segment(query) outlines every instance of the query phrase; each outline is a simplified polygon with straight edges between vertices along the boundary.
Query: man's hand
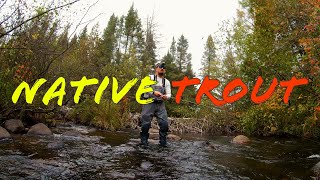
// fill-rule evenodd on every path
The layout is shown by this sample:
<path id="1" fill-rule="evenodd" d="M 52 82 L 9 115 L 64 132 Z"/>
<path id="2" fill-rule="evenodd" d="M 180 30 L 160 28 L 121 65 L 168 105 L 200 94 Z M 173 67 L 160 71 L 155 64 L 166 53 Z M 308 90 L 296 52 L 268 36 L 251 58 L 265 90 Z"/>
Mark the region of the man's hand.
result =
<path id="1" fill-rule="evenodd" d="M 160 97 L 164 95 L 158 91 L 154 91 L 153 94 L 158 97 Z"/>
<path id="2" fill-rule="evenodd" d="M 167 100 L 169 98 L 165 95 L 163 95 L 160 97 L 164 100 Z"/>

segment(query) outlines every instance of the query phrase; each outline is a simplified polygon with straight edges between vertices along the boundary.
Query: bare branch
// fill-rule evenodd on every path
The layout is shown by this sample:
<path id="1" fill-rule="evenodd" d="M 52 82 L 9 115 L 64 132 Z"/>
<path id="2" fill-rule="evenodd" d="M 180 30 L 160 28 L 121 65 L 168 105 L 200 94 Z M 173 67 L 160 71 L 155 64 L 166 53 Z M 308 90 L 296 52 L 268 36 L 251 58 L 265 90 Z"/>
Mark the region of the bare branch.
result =
<path id="1" fill-rule="evenodd" d="M 99 13 L 98 15 L 91 19 L 80 24 L 81 25 L 85 24 L 88 25 L 89 24 L 103 14 L 105 13 Z"/>
<path id="2" fill-rule="evenodd" d="M 2 8 L 5 4 L 6 4 L 7 0 L 5 1 L 4 2 L 0 7 L 1 10 Z"/>
<path id="3" fill-rule="evenodd" d="M 82 23 L 83 20 L 86 16 L 91 8 L 99 2 L 99 0 L 96 1 L 96 2 L 89 6 L 87 10 L 83 16 L 82 17 L 80 21 L 75 28 L 75 29 L 70 35 L 71 38 L 75 33 L 78 28 Z"/>
<path id="4" fill-rule="evenodd" d="M 9 17 L 10 19 L 13 15 L 18 9 L 17 7 L 8 17 L 4 18 L 4 19 L 1 23 L 0 21 L 0 26 L 5 22 L 8 20 L 9 20 Z"/>
<path id="5" fill-rule="evenodd" d="M 74 44 L 72 44 L 69 46 L 55 57 L 52 59 L 43 71 L 39 73 L 37 77 L 40 77 L 44 75 L 49 69 L 52 63 L 56 60 L 62 55 L 70 49 Z M 96 2 L 89 6 L 86 12 L 83 16 L 80 21 L 77 25 L 75 29 L 72 33 L 69 38 L 70 39 L 76 31 L 78 27 L 82 24 L 83 24 L 82 22 L 85 17 L 88 13 L 91 8 L 99 2 L 99 0 L 96 1 Z M 97 16 L 96 16 L 97 18 L 100 14 Z M 90 22 L 87 23 L 87 24 L 88 25 Z M 93 20 L 96 18 L 92 19 Z"/>
<path id="6" fill-rule="evenodd" d="M 49 9 L 48 10 L 38 14 L 39 15 L 36 15 L 20 23 L 9 30 L 7 32 L 0 34 L 0 38 L 1 38 L 7 35 L 18 28 L 30 21 L 31 21 L 48 13 L 55 10 L 60 9 L 67 6 L 71 5 L 81 0 L 76 0 L 74 1 L 69 3 L 56 7 Z"/>

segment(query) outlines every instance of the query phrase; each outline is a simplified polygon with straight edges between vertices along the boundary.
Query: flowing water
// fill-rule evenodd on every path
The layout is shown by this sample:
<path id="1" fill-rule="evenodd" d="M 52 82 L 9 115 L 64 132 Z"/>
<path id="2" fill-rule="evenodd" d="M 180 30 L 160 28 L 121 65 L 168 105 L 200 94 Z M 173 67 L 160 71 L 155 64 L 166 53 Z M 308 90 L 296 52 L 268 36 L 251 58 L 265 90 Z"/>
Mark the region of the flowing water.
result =
<path id="1" fill-rule="evenodd" d="M 92 132 L 88 127 L 72 125 L 74 126 L 64 126 L 54 129 L 54 137 L 31 137 L 23 135 L 14 136 L 14 141 L 0 141 L 0 179 L 309 179 L 313 176 L 312 167 L 320 161 L 319 142 L 298 139 L 253 139 L 249 145 L 237 145 L 230 143 L 232 137 L 219 136 L 213 137 L 190 134 L 181 136 L 182 141 L 169 142 L 169 148 L 162 148 L 152 143 L 148 149 L 144 149 L 137 145 L 139 136 L 137 131 L 127 132 L 116 132 L 96 131 Z"/>

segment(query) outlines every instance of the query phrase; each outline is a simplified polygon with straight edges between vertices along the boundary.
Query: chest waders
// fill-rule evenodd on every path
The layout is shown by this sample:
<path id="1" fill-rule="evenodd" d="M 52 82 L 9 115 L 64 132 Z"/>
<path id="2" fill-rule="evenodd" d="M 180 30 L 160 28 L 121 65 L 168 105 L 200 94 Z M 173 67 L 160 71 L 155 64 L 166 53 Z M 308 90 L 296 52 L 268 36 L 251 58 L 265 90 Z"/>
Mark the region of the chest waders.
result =
<path id="1" fill-rule="evenodd" d="M 158 119 L 157 120 L 159 127 L 159 142 L 161 146 L 166 146 L 167 142 L 168 123 L 167 119 L 168 119 L 164 101 L 161 97 L 157 97 L 153 95 L 152 94 L 152 98 L 154 98 L 154 102 L 149 104 L 143 105 L 142 104 L 141 123 L 141 130 L 140 134 L 141 140 L 142 145 L 146 146 L 148 145 L 149 131 L 151 124 L 152 119 L 154 116 Z M 165 78 L 163 78 L 162 86 L 152 85 L 153 91 L 158 91 L 163 94 L 165 94 Z M 155 82 L 157 80 L 157 76 L 155 75 L 154 74 L 154 78 Z"/>

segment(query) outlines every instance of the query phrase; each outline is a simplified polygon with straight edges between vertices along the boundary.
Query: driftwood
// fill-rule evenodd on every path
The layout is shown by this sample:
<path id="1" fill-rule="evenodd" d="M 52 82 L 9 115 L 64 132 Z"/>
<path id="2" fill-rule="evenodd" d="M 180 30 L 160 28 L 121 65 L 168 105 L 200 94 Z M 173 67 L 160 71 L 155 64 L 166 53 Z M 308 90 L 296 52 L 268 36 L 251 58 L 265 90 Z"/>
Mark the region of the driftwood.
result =
<path id="1" fill-rule="evenodd" d="M 186 118 L 174 118 L 170 117 L 168 118 L 169 124 L 169 131 L 175 133 L 181 133 L 179 134 L 186 133 L 205 133 L 209 130 L 210 124 L 208 120 L 206 119 Z M 131 114 L 130 118 L 130 122 L 129 126 L 134 129 L 140 128 L 139 123 L 141 116 L 141 115 L 137 113 L 135 114 Z M 151 126 L 151 128 L 156 129 L 158 129 L 158 124 L 156 118 L 153 118 Z"/>
<path id="2" fill-rule="evenodd" d="M 206 119 L 187 118 L 169 118 L 170 124 L 170 129 L 172 132 L 183 133 L 201 133 L 199 134 L 205 133 L 208 131 L 209 125 L 209 121 Z"/>

